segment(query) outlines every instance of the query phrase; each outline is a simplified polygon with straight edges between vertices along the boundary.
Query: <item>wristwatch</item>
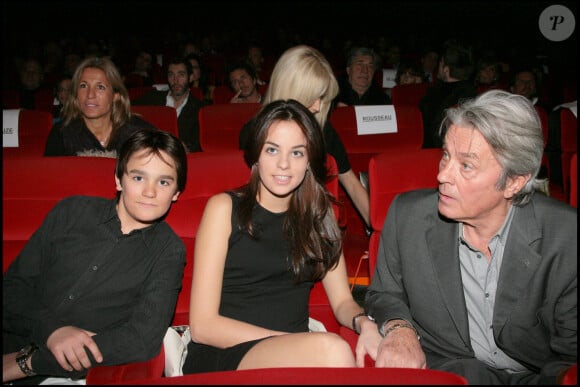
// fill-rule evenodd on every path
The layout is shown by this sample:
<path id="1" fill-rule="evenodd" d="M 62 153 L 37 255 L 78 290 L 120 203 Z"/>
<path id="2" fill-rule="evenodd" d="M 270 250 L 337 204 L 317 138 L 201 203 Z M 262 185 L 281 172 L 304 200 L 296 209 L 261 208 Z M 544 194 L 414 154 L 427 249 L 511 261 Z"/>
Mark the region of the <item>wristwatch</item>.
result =
<path id="1" fill-rule="evenodd" d="M 20 369 L 25 375 L 29 376 L 34 376 L 37 374 L 28 366 L 27 361 L 33 353 L 35 353 L 38 349 L 37 345 L 31 344 L 21 349 L 16 357 L 16 361 Z"/>

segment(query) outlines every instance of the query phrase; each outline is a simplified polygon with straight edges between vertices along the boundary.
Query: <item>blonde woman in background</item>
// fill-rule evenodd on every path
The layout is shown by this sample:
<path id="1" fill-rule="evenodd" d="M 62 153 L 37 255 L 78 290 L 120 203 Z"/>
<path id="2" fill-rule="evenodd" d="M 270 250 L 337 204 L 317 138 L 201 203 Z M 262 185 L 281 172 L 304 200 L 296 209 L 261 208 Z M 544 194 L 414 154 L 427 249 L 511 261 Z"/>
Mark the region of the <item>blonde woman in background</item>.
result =
<path id="1" fill-rule="evenodd" d="M 274 68 L 270 80 L 268 90 L 262 102 L 264 106 L 273 101 L 293 99 L 298 101 L 312 112 L 323 130 L 326 151 L 334 157 L 338 166 L 339 174 L 339 181 L 353 202 L 368 227 L 369 223 L 369 198 L 368 193 L 352 169 L 344 146 L 336 131 L 328 121 L 328 117 L 332 102 L 339 92 L 339 87 L 330 64 L 322 54 L 315 48 L 304 45 L 299 45 L 286 50 L 279 59 Z M 245 149 L 248 139 L 249 128 L 251 121 L 242 128 L 240 135 L 240 148 Z"/>

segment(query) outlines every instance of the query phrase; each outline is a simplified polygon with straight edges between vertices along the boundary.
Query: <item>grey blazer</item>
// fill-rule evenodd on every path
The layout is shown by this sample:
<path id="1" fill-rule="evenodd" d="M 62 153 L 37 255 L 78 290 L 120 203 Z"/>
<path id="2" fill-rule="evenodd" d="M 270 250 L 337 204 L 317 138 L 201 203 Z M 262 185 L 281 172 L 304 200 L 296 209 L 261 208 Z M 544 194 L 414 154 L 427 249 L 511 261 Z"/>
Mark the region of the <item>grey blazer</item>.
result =
<path id="1" fill-rule="evenodd" d="M 538 375 L 538 380 L 550 379 L 567 366 L 577 362 L 577 212 L 574 208 L 537 192 L 526 206 L 516 208 L 504 253 L 497 290 L 493 320 L 493 330 L 496 343 L 503 351 Z M 412 322 L 421 336 L 421 343 L 428 360 L 438 358 L 474 358 L 474 353 L 470 343 L 468 320 L 458 257 L 458 223 L 444 219 L 437 214 L 437 190 L 429 189 L 400 194 L 392 203 L 382 230 L 376 268 L 365 299 L 367 312 L 375 318 L 380 327 L 387 320 L 401 318 Z"/>

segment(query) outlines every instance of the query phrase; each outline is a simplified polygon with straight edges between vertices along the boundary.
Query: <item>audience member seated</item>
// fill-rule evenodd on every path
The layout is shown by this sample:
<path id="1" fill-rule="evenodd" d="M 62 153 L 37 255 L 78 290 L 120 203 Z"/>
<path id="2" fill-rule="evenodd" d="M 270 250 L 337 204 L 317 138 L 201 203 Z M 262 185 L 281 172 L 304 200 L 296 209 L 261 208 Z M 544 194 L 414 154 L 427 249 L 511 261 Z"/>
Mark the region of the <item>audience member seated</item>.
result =
<path id="1" fill-rule="evenodd" d="M 261 79 L 261 75 L 263 68 L 264 58 L 262 49 L 263 48 L 256 44 L 249 45 L 246 60 L 253 68 L 256 75 L 258 87 L 267 84 L 267 80 Z"/>
<path id="2" fill-rule="evenodd" d="M 419 84 L 423 83 L 427 84 L 421 68 L 420 63 L 408 60 L 401 61 L 395 74 L 395 86 L 413 84 Z M 384 92 L 391 98 L 391 103 L 395 104 L 394 103 L 393 92 L 393 88 L 384 88 Z"/>
<path id="3" fill-rule="evenodd" d="M 148 51 L 142 50 L 136 56 L 133 70 L 126 74 L 125 79 L 125 84 L 127 88 L 132 87 L 152 86 L 154 82 L 152 71 L 153 57 Z"/>
<path id="4" fill-rule="evenodd" d="M 384 67 L 388 69 L 393 69 L 397 70 L 400 64 L 401 60 L 401 46 L 396 42 L 391 42 L 384 53 Z"/>
<path id="5" fill-rule="evenodd" d="M 395 84 L 399 85 L 422 83 L 426 81 L 424 74 L 419 63 L 412 61 L 402 61 L 399 65 L 396 73 L 395 80 Z"/>
<path id="6" fill-rule="evenodd" d="M 62 121 L 61 113 L 64 105 L 66 101 L 70 98 L 72 91 L 72 80 L 69 76 L 64 76 L 57 82 L 54 93 L 55 97 L 53 111 L 52 110 L 54 124 L 58 123 Z"/>
<path id="7" fill-rule="evenodd" d="M 231 65 L 228 70 L 228 85 L 235 94 L 229 103 L 260 103 L 262 99 L 262 95 L 259 93 L 258 88 L 257 76 L 253 68 L 245 60 Z"/>
<path id="8" fill-rule="evenodd" d="M 201 51 L 198 44 L 196 43 L 192 40 L 186 40 L 181 46 L 181 50 L 182 56 L 186 57 L 192 54 L 199 56 L 201 55 Z"/>
<path id="9" fill-rule="evenodd" d="M 473 98 L 478 94 L 471 78 L 474 68 L 473 56 L 471 48 L 454 40 L 445 41 L 445 46 L 441 57 L 439 63 L 436 83 L 427 89 L 426 95 L 421 100 L 419 106 L 422 111 L 424 131 L 423 148 L 437 148 L 441 146 L 442 141 L 438 134 L 438 130 L 443 118 L 444 110 L 455 105 L 465 98 Z"/>
<path id="10" fill-rule="evenodd" d="M 206 69 L 200 56 L 194 53 L 191 53 L 186 56 L 187 61 L 188 59 L 191 64 L 192 70 L 192 76 L 190 86 L 196 88 L 200 88 L 202 95 L 202 103 L 205 105 L 212 103 L 212 96 L 215 86 L 210 84 L 209 78 Z"/>
<path id="11" fill-rule="evenodd" d="M 529 99 L 534 105 L 538 104 L 539 99 L 538 92 L 539 85 L 538 82 L 538 78 L 535 70 L 531 68 L 521 68 L 516 70 L 511 80 L 510 85 L 510 91 L 515 94 L 521 95 Z"/>
<path id="12" fill-rule="evenodd" d="M 129 96 L 116 65 L 110 59 L 93 57 L 84 60 L 77 68 L 72 78 L 72 94 L 65 103 L 61 115 L 62 121 L 53 126 L 48 137 L 44 156 L 69 156 L 78 155 L 112 157 L 116 157 L 123 143 L 134 132 L 141 129 L 157 129 L 145 121 L 131 114 Z"/>
<path id="13" fill-rule="evenodd" d="M 172 107 L 176 109 L 178 120 L 179 137 L 186 145 L 188 152 L 194 152 L 201 151 L 201 147 L 199 141 L 199 127 L 198 114 L 202 103 L 190 93 L 191 80 L 193 76 L 191 62 L 187 59 L 180 57 L 173 57 L 167 63 L 167 82 L 169 86 L 169 91 L 156 90 L 151 90 L 144 95 L 134 100 L 132 105 L 162 105 Z"/>
<path id="14" fill-rule="evenodd" d="M 116 365 L 149 360 L 160 352 L 165 334 L 173 316 L 185 264 L 185 247 L 182 241 L 163 219 L 186 186 L 187 170 L 186 153 L 180 140 L 163 131 L 144 130 L 132 133 L 121 149 L 111 183 L 115 183 L 117 196 L 113 198 L 86 196 L 71 196 L 60 201 L 50 212 L 6 271 L 3 278 L 3 383 L 21 380 L 22 384 L 38 384 L 46 380 L 47 384 L 81 384 L 88 370 L 97 365 Z M 147 197 L 147 205 L 140 204 Z"/>
<path id="15" fill-rule="evenodd" d="M 420 61 L 424 74 L 426 81 L 430 83 L 434 83 L 437 78 L 438 65 L 439 59 L 439 53 L 435 50 L 431 48 L 427 47 L 426 49 L 425 47 L 421 56 Z"/>
<path id="16" fill-rule="evenodd" d="M 347 60 L 346 75 L 339 81 L 339 95 L 335 98 L 334 102 L 338 107 L 342 106 L 357 105 L 384 105 L 391 104 L 391 98 L 383 91 L 382 87 L 374 82 L 375 71 L 380 68 L 380 58 L 373 49 L 365 47 L 355 47 L 350 50 Z"/>
<path id="17" fill-rule="evenodd" d="M 46 110 L 47 106 L 37 106 L 37 102 L 41 102 L 37 96 L 44 92 L 47 96 L 47 103 L 50 104 L 48 96 L 51 94 L 50 89 L 45 86 L 43 81 L 44 77 L 44 73 L 40 61 L 34 58 L 29 58 L 22 63 L 19 69 L 20 82 L 20 86 L 18 90 L 19 94 L 19 107 L 25 109 L 37 109 Z"/>
<path id="18" fill-rule="evenodd" d="M 65 53 L 63 61 L 63 75 L 66 76 L 72 77 L 82 60 L 82 56 L 78 52 L 74 51 L 70 51 Z"/>
<path id="19" fill-rule="evenodd" d="M 504 89 L 504 87 L 501 83 L 501 79 L 502 73 L 501 64 L 495 56 L 487 55 L 478 60 L 475 71 L 474 81 L 477 89 L 477 93 L 481 94 L 486 91 L 493 89 Z"/>

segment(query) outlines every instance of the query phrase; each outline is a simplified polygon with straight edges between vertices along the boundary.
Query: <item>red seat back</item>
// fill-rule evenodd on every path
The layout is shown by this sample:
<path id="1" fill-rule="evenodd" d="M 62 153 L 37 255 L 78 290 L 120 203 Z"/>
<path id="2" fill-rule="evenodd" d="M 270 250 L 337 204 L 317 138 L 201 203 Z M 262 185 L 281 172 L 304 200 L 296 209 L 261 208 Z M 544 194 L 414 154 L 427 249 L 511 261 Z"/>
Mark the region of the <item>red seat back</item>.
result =
<path id="1" fill-rule="evenodd" d="M 203 92 L 201 88 L 199 87 L 192 87 L 194 86 L 190 87 L 190 91 L 191 95 L 198 99 L 200 101 L 202 101 L 204 98 Z"/>
<path id="2" fill-rule="evenodd" d="M 95 157 L 83 157 L 77 156 L 57 157 L 14 158 L 3 156 L 3 271 L 11 263 L 54 205 L 62 198 L 73 195 L 88 195 L 114 198 L 116 192 L 114 176 L 115 159 Z"/>
<path id="3" fill-rule="evenodd" d="M 577 122 L 577 118 L 570 109 L 560 109 L 561 143 L 561 148 L 562 152 L 561 156 L 562 170 L 562 178 L 564 193 L 567 195 L 570 191 L 570 164 L 573 153 L 577 153 L 577 137 L 578 131 Z"/>
<path id="4" fill-rule="evenodd" d="M 261 105 L 257 103 L 232 103 L 216 104 L 200 107 L 199 114 L 200 143 L 203 151 L 226 151 L 239 150 L 239 135 L 242 128 L 259 110 Z"/>
<path id="5" fill-rule="evenodd" d="M 388 133 L 361 135 L 358 134 L 357 129 L 355 106 L 340 107 L 332 111 L 330 117 L 330 122 L 337 131 L 349 154 L 358 153 L 378 153 L 386 151 L 390 149 L 417 149 L 421 148 L 423 139 L 423 124 L 421 112 L 417 106 L 395 106 L 397 129 L 397 133 Z"/>
<path id="6" fill-rule="evenodd" d="M 576 208 L 577 208 L 578 196 L 578 191 L 577 170 L 578 164 L 577 157 L 577 153 L 574 153 L 571 158 L 570 167 L 570 193 L 569 204 Z"/>
<path id="7" fill-rule="evenodd" d="M 282 368 L 267 368 L 212 372 L 188 374 L 167 379 L 162 377 L 151 379 L 129 380 L 117 379 L 114 384 L 129 385 L 161 385 L 165 384 L 188 385 L 293 385 L 433 385 L 469 385 L 464 377 L 450 372 L 428 369 L 396 368 L 367 368 L 347 367 L 337 368 L 329 367 L 325 368 L 319 367 L 284 367 Z M 89 376 L 86 384 L 93 384 L 92 381 L 96 379 L 100 385 L 106 380 Z"/>
<path id="8" fill-rule="evenodd" d="M 38 110 L 45 111 L 51 113 L 53 109 L 54 105 L 54 95 L 52 89 L 48 88 L 43 88 L 35 92 L 34 99 L 34 110 Z M 17 109 L 21 108 L 20 101 L 20 92 L 17 90 L 2 90 L 2 103 L 3 109 Z"/>
<path id="9" fill-rule="evenodd" d="M 370 159 L 369 168 L 370 219 L 372 231 L 369 246 L 369 272 L 372 278 L 376 264 L 380 236 L 390 204 L 397 194 L 407 191 L 422 188 L 437 187 L 437 176 L 441 154 L 441 149 L 420 149 L 416 150 L 391 151 L 379 154 Z"/>
<path id="10" fill-rule="evenodd" d="M 426 93 L 426 91 L 430 84 L 426 82 L 421 83 L 411 84 L 397 85 L 392 88 L 391 93 L 391 100 L 394 105 L 410 105 L 418 107 L 420 101 Z"/>
<path id="11" fill-rule="evenodd" d="M 564 375 L 561 382 L 561 385 L 578 385 L 577 380 L 577 368 L 578 364 L 576 363 L 573 365 L 564 372 Z"/>
<path id="12" fill-rule="evenodd" d="M 142 118 L 161 130 L 169 132 L 179 138 L 178 122 L 177 113 L 175 108 L 169 106 L 157 105 L 131 105 L 131 112 L 140 115 Z"/>
<path id="13" fill-rule="evenodd" d="M 231 100 L 235 95 L 235 93 L 226 85 L 219 85 L 215 86 L 213 91 L 212 98 L 213 104 L 229 104 Z"/>
<path id="14" fill-rule="evenodd" d="M 129 96 L 130 100 L 132 101 L 139 98 L 144 95 L 150 91 L 155 90 L 155 87 L 151 86 L 136 86 L 132 87 L 128 87 L 127 89 Z"/>
<path id="15" fill-rule="evenodd" d="M 53 124 L 53 118 L 50 112 L 39 110 L 26 110 L 24 109 L 19 111 L 18 122 L 19 144 L 18 148 L 3 148 L 5 156 L 26 157 L 41 157 L 44 153 L 47 139 Z"/>

